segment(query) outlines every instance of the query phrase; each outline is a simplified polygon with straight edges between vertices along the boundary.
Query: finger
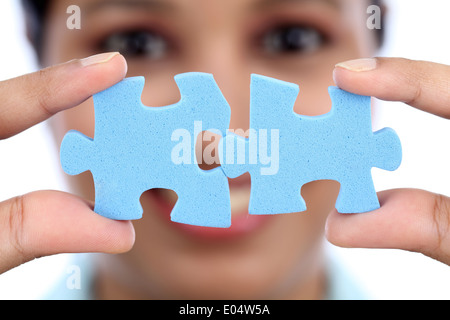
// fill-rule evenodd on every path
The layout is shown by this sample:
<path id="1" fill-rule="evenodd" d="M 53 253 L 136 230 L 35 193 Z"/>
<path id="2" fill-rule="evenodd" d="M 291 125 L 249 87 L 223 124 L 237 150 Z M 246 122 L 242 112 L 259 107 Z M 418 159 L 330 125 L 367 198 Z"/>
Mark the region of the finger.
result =
<path id="1" fill-rule="evenodd" d="M 334 211 L 329 215 L 326 226 L 326 234 L 329 241 L 338 246 L 352 248 L 371 248 L 402 249 L 422 253 L 450 265 L 450 198 L 425 191 L 410 189 L 400 189 L 381 192 L 379 196 L 381 209 L 368 213 L 348 215 L 340 214 Z"/>
<path id="2" fill-rule="evenodd" d="M 19 197 L 0 203 L 0 274 L 14 267 L 38 257 L 62 253 L 98 252 L 111 253 L 122 253 L 130 250 L 134 243 L 135 235 L 131 222 L 110 220 L 94 213 L 88 203 L 72 195 L 55 191 L 42 191 Z"/>
<path id="3" fill-rule="evenodd" d="M 0 139 L 8 138 L 50 117 L 58 112 L 78 105 L 94 94 L 103 90 L 122 80 L 126 76 L 127 68 L 125 59 L 118 53 L 107 53 L 80 60 L 75 60 L 16 78 L 0 82 Z"/>
<path id="4" fill-rule="evenodd" d="M 344 90 L 357 94 L 376 97 L 382 100 L 404 102 L 414 107 L 446 118 L 450 118 L 450 66 L 430 62 L 409 60 L 400 58 L 377 58 L 373 59 L 362 59 L 344 62 L 337 65 L 334 71 L 335 84 Z"/>

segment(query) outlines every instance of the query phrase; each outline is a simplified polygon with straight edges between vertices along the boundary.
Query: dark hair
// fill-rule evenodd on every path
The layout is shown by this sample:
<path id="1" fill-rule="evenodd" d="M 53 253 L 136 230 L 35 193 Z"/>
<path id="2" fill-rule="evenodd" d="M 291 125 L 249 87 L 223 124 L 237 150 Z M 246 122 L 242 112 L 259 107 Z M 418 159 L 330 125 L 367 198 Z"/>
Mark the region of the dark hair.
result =
<path id="1" fill-rule="evenodd" d="M 50 0 L 22 0 L 22 2 L 24 9 L 26 21 L 26 26 L 27 34 L 38 55 L 40 55 L 42 51 L 43 41 L 43 37 L 46 17 L 50 3 Z"/>
<path id="2" fill-rule="evenodd" d="M 27 30 L 29 38 L 36 50 L 38 55 L 40 55 L 42 50 L 43 44 L 43 37 L 45 25 L 45 19 L 48 12 L 49 6 L 52 0 L 22 0 L 27 20 Z M 378 43 L 379 47 L 383 44 L 384 38 L 384 28 L 375 30 Z M 382 0 L 370 0 L 370 3 L 382 7 Z"/>

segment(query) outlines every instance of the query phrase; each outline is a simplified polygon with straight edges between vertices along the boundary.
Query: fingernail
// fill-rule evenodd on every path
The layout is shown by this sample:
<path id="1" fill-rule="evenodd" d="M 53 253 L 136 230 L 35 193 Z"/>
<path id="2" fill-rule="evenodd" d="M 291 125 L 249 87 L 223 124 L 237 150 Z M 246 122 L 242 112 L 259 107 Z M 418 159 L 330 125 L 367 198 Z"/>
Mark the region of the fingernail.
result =
<path id="1" fill-rule="evenodd" d="M 85 67 L 100 64 L 109 62 L 109 61 L 120 54 L 119 52 L 113 52 L 109 53 L 104 53 L 92 56 L 81 60 L 81 63 L 83 67 Z"/>
<path id="2" fill-rule="evenodd" d="M 335 67 L 338 67 L 343 68 L 350 71 L 357 72 L 361 72 L 370 71 L 376 69 L 377 65 L 377 60 L 374 58 L 363 58 L 365 59 L 361 59 L 351 60 L 337 64 Z"/>

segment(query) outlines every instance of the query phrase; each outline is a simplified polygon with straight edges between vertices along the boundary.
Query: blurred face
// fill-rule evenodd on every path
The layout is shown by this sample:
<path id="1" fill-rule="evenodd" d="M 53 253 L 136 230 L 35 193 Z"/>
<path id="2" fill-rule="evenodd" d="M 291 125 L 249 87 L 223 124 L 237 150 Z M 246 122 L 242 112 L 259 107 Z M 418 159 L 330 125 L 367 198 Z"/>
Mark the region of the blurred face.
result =
<path id="1" fill-rule="evenodd" d="M 178 102 L 180 96 L 173 78 L 176 74 L 193 71 L 212 73 L 232 109 L 231 128 L 247 130 L 249 125 L 250 74 L 255 73 L 299 84 L 302 89 L 294 111 L 304 115 L 326 114 L 332 106 L 326 89 L 332 84 L 332 69 L 337 62 L 374 54 L 375 40 L 366 27 L 366 2 L 358 0 L 143 0 L 118 1 L 98 0 L 57 0 L 51 5 L 43 59 L 43 64 L 52 64 L 107 51 L 120 51 L 127 59 L 129 67 L 128 76 L 146 76 L 146 84 L 141 101 L 148 106 L 163 106 Z M 129 254 L 103 257 L 107 261 L 99 273 L 98 294 L 103 297 L 118 293 L 131 297 L 158 298 L 235 298 L 239 299 L 304 298 L 322 298 L 325 282 L 321 247 L 325 218 L 334 205 L 339 189 L 339 183 L 328 181 L 315 182 L 304 186 L 302 192 L 309 209 L 306 213 L 260 217 L 248 217 L 250 182 L 249 175 L 230 181 L 233 222 L 233 228 L 224 230 L 181 226 L 170 222 L 169 214 L 176 201 L 176 194 L 166 190 L 147 191 L 141 198 L 145 218 L 135 222 L 137 244 Z M 89 136 L 94 137 L 94 108 L 91 100 L 54 118 L 53 127 L 58 145 L 68 130 L 75 129 Z M 75 192 L 94 200 L 92 176 L 88 173 L 71 179 Z M 66 30 L 67 6 L 78 4 L 82 11 L 82 31 Z"/>

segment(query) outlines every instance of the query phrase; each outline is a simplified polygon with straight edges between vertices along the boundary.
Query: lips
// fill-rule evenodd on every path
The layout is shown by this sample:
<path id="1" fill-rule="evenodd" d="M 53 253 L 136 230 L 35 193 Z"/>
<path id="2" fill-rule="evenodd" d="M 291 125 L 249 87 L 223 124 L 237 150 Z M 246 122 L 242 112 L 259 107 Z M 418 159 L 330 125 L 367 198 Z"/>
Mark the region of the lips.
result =
<path id="1" fill-rule="evenodd" d="M 263 227 L 267 221 L 272 216 L 263 216 L 249 215 L 248 210 L 250 195 L 250 176 L 243 176 L 230 181 L 230 193 L 232 220 L 232 225 L 229 229 L 200 227 L 175 223 L 170 220 L 170 214 L 177 200 L 177 196 L 174 192 L 167 190 L 157 189 L 149 191 L 146 195 L 152 198 L 152 202 L 157 206 L 158 210 L 163 216 L 166 221 L 173 227 L 189 236 L 202 240 L 230 240 L 245 236 L 252 234 Z"/>

